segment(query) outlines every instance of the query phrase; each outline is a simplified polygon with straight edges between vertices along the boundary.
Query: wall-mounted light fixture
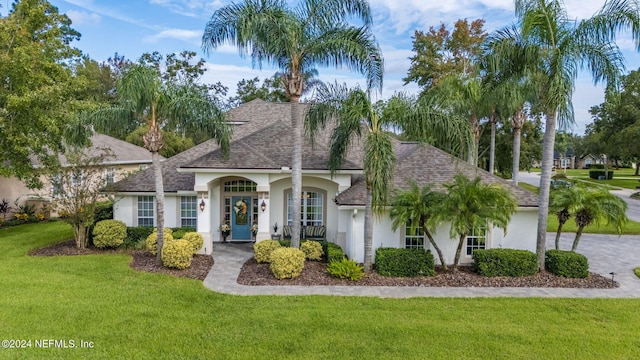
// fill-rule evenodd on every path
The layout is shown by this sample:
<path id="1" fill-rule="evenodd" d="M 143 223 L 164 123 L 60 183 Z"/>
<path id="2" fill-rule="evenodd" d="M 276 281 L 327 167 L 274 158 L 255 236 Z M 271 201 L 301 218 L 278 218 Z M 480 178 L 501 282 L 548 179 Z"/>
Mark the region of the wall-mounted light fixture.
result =
<path id="1" fill-rule="evenodd" d="M 260 207 L 261 207 L 262 212 L 264 212 L 266 210 L 267 206 L 264 200 L 263 200 Z"/>
<path id="2" fill-rule="evenodd" d="M 200 203 L 199 206 L 200 210 L 203 211 L 204 211 L 205 207 L 206 203 L 205 205 L 204 199 L 205 198 L 203 198 Z"/>

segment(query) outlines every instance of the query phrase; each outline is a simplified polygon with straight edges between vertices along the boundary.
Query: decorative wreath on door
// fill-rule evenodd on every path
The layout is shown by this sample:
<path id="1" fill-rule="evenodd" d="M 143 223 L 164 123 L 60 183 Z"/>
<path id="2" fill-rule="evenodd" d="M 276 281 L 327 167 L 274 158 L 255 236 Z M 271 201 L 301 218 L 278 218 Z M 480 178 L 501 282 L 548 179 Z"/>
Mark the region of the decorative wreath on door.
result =
<path id="1" fill-rule="evenodd" d="M 235 202 L 234 206 L 234 210 L 236 214 L 236 224 L 246 224 L 247 222 L 247 214 L 248 206 L 246 200 L 242 199 Z"/>

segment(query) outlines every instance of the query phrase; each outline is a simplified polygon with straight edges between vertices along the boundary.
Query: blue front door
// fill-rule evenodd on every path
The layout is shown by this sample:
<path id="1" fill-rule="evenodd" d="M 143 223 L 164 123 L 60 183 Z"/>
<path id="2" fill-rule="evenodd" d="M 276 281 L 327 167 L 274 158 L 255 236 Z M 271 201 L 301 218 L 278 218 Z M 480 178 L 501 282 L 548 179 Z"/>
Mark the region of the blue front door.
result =
<path id="1" fill-rule="evenodd" d="M 231 223 L 232 231 L 231 236 L 233 240 L 251 240 L 251 235 L 250 230 L 251 224 L 251 220 L 252 198 L 249 196 L 233 196 L 232 199 L 232 225 Z"/>

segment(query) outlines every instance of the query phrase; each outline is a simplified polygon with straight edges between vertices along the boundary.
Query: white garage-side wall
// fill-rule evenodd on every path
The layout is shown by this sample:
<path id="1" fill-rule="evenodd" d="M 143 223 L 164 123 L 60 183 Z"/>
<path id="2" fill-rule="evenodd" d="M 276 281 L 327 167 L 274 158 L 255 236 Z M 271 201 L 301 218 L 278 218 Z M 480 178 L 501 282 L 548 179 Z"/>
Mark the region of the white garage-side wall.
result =
<path id="1" fill-rule="evenodd" d="M 137 226 L 136 220 L 137 204 L 137 196 L 116 196 L 114 203 L 114 219 L 119 220 L 123 222 L 130 227 Z"/>
<path id="2" fill-rule="evenodd" d="M 487 233 L 486 248 L 508 248 L 535 251 L 536 244 L 537 208 L 521 208 L 517 213 L 513 215 L 507 229 L 506 237 L 502 229 L 493 228 Z M 405 229 L 399 229 L 395 232 L 392 231 L 392 222 L 387 212 L 383 218 L 374 218 L 373 243 L 373 254 L 375 263 L 375 250 L 381 247 L 389 247 L 402 248 L 406 245 L 404 241 Z M 347 242 L 345 250 L 348 257 L 358 262 L 364 262 L 364 210 L 360 210 L 348 223 L 346 234 Z M 432 234 L 448 265 L 453 263 L 459 239 L 453 239 L 449 237 L 450 223 L 443 223 Z M 466 245 L 464 243 L 460 259 L 461 264 L 472 263 L 472 257 L 466 255 Z M 426 238 L 427 249 L 432 251 L 437 264 L 439 264 L 438 256 Z M 340 210 L 341 214 L 348 214 L 348 211 Z"/>

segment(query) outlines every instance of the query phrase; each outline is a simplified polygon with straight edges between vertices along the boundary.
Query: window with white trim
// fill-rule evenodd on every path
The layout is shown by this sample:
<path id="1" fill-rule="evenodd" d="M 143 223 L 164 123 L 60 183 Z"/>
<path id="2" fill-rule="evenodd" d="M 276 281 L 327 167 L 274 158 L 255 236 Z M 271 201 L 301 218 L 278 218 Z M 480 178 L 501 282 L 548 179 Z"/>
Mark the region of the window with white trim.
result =
<path id="1" fill-rule="evenodd" d="M 485 249 L 486 247 L 487 229 L 487 225 L 482 225 L 477 228 L 473 229 L 471 234 L 466 237 L 466 256 L 472 256 L 474 251 L 477 249 Z"/>
<path id="2" fill-rule="evenodd" d="M 196 196 L 182 196 L 180 200 L 180 222 L 181 227 L 192 227 L 197 228 L 197 211 L 198 205 Z"/>
<path id="3" fill-rule="evenodd" d="M 74 187 L 78 187 L 82 186 L 83 180 L 83 174 L 82 170 L 76 169 L 72 171 L 71 178 L 71 186 Z"/>
<path id="4" fill-rule="evenodd" d="M 112 185 L 115 181 L 115 169 L 113 168 L 107 168 L 105 171 L 105 176 L 106 184 L 108 185 Z"/>
<path id="5" fill-rule="evenodd" d="M 155 200 L 154 196 L 138 196 L 137 203 L 137 218 L 138 226 L 154 226 L 154 204 Z"/>
<path id="6" fill-rule="evenodd" d="M 50 182 L 51 180 L 50 194 L 51 198 L 59 198 L 65 194 L 64 187 L 62 180 L 62 176 L 60 174 L 56 174 L 51 177 Z"/>
<path id="7" fill-rule="evenodd" d="M 425 248 L 426 240 L 424 232 L 422 228 L 418 227 L 412 228 L 409 220 L 405 226 L 405 248 L 414 248 L 423 249 Z"/>
<path id="8" fill-rule="evenodd" d="M 312 191 L 303 191 L 301 195 L 301 209 L 300 220 L 302 226 L 320 226 L 324 225 L 324 194 Z M 293 201 L 292 192 L 287 192 L 287 225 L 292 226 L 294 217 L 293 214 Z"/>

